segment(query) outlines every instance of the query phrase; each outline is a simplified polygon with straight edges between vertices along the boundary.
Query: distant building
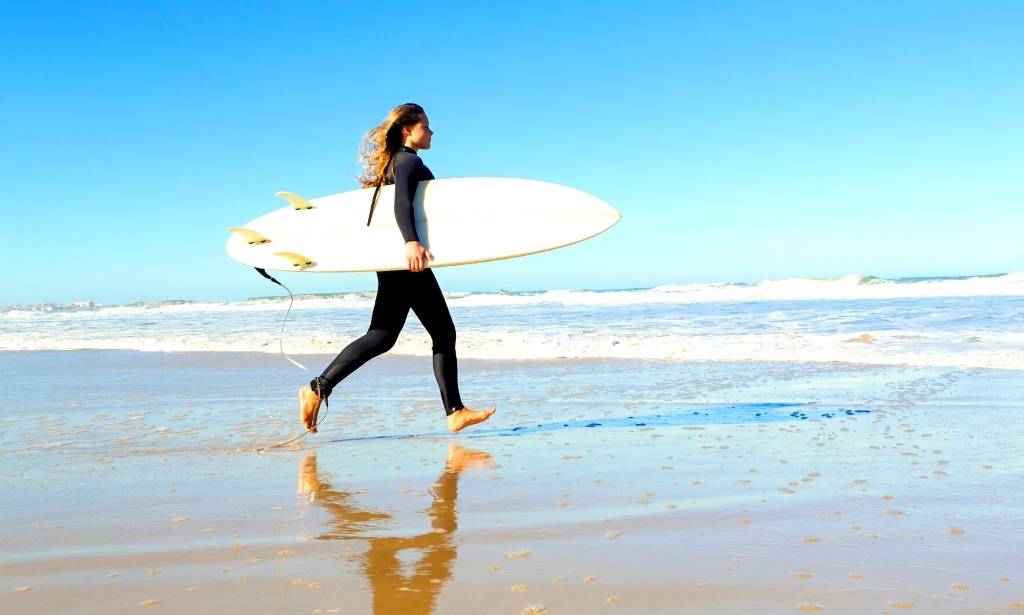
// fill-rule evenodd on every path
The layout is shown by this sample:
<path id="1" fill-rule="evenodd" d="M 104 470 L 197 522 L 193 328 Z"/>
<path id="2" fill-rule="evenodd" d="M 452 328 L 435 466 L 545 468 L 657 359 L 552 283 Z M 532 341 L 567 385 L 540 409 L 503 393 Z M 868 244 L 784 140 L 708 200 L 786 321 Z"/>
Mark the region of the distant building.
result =
<path id="1" fill-rule="evenodd" d="M 43 304 L 36 306 L 31 306 L 37 309 L 46 312 L 74 311 L 78 310 L 93 309 L 97 306 L 93 301 L 82 300 L 84 301 L 79 301 L 64 303 L 60 303 L 52 302 Z"/>

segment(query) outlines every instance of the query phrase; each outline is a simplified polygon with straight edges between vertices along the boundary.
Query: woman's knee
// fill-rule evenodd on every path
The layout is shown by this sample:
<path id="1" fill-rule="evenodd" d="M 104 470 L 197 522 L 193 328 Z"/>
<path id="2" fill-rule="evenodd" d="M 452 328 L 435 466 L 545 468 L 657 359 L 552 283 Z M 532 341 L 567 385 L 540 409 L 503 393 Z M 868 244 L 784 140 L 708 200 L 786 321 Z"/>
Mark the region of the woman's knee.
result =
<path id="1" fill-rule="evenodd" d="M 453 325 L 436 328 L 430 331 L 434 350 L 454 348 L 456 344 L 456 331 Z"/>
<path id="2" fill-rule="evenodd" d="M 382 354 L 388 352 L 396 344 L 399 334 L 382 329 L 370 329 L 364 337 L 370 347 L 378 354 Z"/>

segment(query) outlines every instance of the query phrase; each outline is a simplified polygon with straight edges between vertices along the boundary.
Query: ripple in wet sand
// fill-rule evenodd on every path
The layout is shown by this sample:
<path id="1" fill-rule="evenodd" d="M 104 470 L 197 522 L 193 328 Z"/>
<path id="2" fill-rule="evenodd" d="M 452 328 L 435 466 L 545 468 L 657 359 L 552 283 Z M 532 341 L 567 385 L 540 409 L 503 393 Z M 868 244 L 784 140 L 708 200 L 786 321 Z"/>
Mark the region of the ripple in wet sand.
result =
<path id="1" fill-rule="evenodd" d="M 529 548 L 525 548 L 520 550 L 511 552 L 506 555 L 507 559 L 519 559 L 527 557 L 533 554 L 533 550 Z"/>

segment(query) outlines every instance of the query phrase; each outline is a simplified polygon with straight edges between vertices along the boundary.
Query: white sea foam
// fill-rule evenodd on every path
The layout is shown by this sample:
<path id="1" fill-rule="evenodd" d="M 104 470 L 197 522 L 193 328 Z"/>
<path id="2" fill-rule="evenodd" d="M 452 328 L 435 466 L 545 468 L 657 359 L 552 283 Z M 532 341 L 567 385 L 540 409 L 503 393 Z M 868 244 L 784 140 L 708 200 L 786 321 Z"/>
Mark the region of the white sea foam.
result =
<path id="1" fill-rule="evenodd" d="M 854 274 L 835 279 L 794 278 L 778 280 L 765 280 L 755 284 L 724 283 L 665 285 L 644 289 L 600 291 L 563 289 L 529 292 L 448 292 L 446 296 L 450 306 L 469 307 L 520 306 L 551 304 L 574 306 L 711 303 L 716 302 L 796 301 L 998 296 L 1024 296 L 1024 271 L 1007 274 L 975 277 L 889 280 Z M 100 307 L 90 310 L 46 313 L 56 318 L 75 319 L 98 314 L 113 317 L 134 314 L 156 315 L 207 312 L 278 311 L 288 297 L 261 297 L 240 301 L 172 301 Z M 376 292 L 362 291 L 327 295 L 298 295 L 295 299 L 293 310 L 371 309 Z M 14 320 L 36 317 L 39 312 L 22 309 L 0 310 L 0 319 Z"/>
<path id="2" fill-rule="evenodd" d="M 972 335 L 965 331 L 939 335 L 926 333 L 890 332 L 820 335 L 738 333 L 731 335 L 642 334 L 636 335 L 616 335 L 606 331 L 587 334 L 543 330 L 532 332 L 463 330 L 459 330 L 459 356 L 467 358 L 526 360 L 545 360 L 567 358 L 649 359 L 683 361 L 756 361 L 841 362 L 875 364 L 898 364 L 979 368 L 1024 369 L 1024 334 L 1004 336 Z M 87 339 L 0 339 L 0 347 L 6 350 L 128 349 L 144 351 L 182 352 L 279 352 L 278 340 L 271 330 L 251 337 L 231 339 L 196 335 L 137 337 L 111 337 Z M 284 346 L 290 354 L 333 354 L 361 333 L 354 332 L 333 339 L 286 336 Z M 391 352 L 398 354 L 429 356 L 432 352 L 430 338 L 424 331 L 406 331 Z"/>
<path id="3" fill-rule="evenodd" d="M 614 358 L 709 361 L 824 361 L 1024 369 L 1024 272 L 992 277 L 892 281 L 853 275 L 834 280 L 789 279 L 755 284 L 694 284 L 619 291 L 559 290 L 529 293 L 448 293 L 448 302 L 457 325 L 460 357 L 501 359 Z M 235 351 L 278 352 L 278 329 L 288 299 L 264 298 L 231 302 L 160 302 L 56 313 L 15 310 L 0 313 L 0 350 L 123 349 L 190 352 Z M 366 330 L 373 292 L 298 297 L 283 342 L 290 353 L 335 353 Z M 430 355 L 430 339 L 413 317 L 392 353 Z"/>

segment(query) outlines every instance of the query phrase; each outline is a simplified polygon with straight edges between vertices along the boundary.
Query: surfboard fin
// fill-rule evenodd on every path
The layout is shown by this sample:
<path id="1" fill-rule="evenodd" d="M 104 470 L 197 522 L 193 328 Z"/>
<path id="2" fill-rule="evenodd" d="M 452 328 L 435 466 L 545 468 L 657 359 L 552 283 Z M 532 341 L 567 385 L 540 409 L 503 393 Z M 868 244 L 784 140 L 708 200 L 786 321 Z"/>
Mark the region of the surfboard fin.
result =
<path id="1" fill-rule="evenodd" d="M 270 243 L 270 239 L 259 233 L 243 227 L 229 227 L 227 230 L 232 233 L 241 236 L 250 245 L 260 245 Z"/>
<path id="2" fill-rule="evenodd" d="M 275 192 L 275 195 L 287 201 L 296 210 L 306 210 L 316 208 L 307 199 L 297 194 L 285 191 Z"/>
<path id="3" fill-rule="evenodd" d="M 314 264 L 312 260 L 304 255 L 293 252 L 278 252 L 273 255 L 284 259 L 290 263 L 294 269 L 302 270 L 308 268 Z"/>

